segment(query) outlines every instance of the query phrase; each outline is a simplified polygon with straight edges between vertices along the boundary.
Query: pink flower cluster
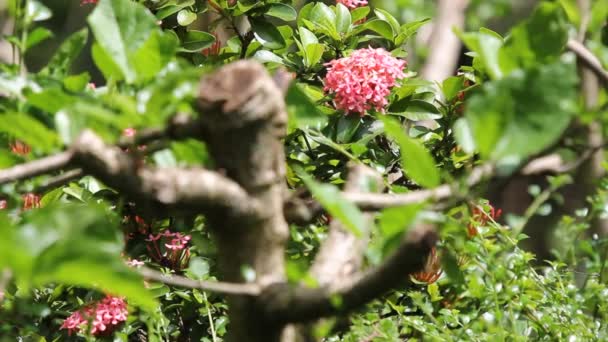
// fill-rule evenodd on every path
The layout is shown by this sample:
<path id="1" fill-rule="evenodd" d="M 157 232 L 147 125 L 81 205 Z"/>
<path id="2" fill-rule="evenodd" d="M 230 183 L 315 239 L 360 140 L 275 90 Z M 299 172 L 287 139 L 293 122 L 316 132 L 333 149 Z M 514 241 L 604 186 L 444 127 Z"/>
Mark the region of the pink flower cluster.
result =
<path id="1" fill-rule="evenodd" d="M 61 329 L 67 329 L 69 336 L 73 333 L 82 333 L 88 331 L 88 322 L 92 321 L 91 334 L 98 336 L 111 334 L 122 322 L 126 321 L 128 313 L 126 304 L 123 298 L 107 295 L 104 299 L 99 302 L 91 304 L 84 308 L 73 313 L 62 324 Z"/>
<path id="2" fill-rule="evenodd" d="M 335 2 L 340 3 L 351 9 L 357 8 L 358 7 L 365 6 L 369 3 L 368 2 L 367 0 L 338 0 Z"/>
<path id="3" fill-rule="evenodd" d="M 149 234 L 149 238 L 145 240 L 148 242 L 147 248 L 150 253 L 150 255 L 155 261 L 164 266 L 168 266 L 175 270 L 179 270 L 184 269 L 188 265 L 190 258 L 190 252 L 188 248 L 188 244 L 191 239 L 191 235 L 185 235 L 178 232 L 172 232 L 168 229 L 158 234 Z"/>
<path id="4" fill-rule="evenodd" d="M 333 60 L 325 65 L 329 67 L 324 82 L 324 90 L 335 95 L 334 101 L 335 107 L 348 113 L 358 113 L 362 115 L 373 107 L 378 111 L 383 111 L 388 102 L 386 98 L 390 93 L 391 89 L 395 85 L 397 80 L 405 77 L 403 70 L 407 64 L 406 61 L 393 57 L 389 52 L 381 48 L 375 49 L 371 48 L 356 50 L 348 57 Z"/>

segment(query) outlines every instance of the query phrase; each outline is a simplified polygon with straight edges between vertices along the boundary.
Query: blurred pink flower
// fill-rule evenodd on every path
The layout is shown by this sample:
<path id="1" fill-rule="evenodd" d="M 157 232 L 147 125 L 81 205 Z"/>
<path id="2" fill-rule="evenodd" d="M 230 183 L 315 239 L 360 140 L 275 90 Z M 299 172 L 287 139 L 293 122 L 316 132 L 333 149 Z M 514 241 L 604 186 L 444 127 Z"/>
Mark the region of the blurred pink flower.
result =
<path id="1" fill-rule="evenodd" d="M 136 259 L 130 259 L 130 258 L 126 260 L 126 264 L 131 267 L 139 267 L 144 265 L 145 263 Z"/>
<path id="2" fill-rule="evenodd" d="M 8 204 L 6 200 L 2 199 L 1 201 L 0 199 L 0 210 L 5 209 L 6 209 Z"/>
<path id="3" fill-rule="evenodd" d="M 98 0 L 81 0 L 81 6 L 88 4 L 97 4 L 98 2 Z"/>
<path id="4" fill-rule="evenodd" d="M 123 131 L 122 135 L 126 137 L 134 137 L 137 133 L 136 129 L 132 128 L 125 128 Z"/>
<path id="5" fill-rule="evenodd" d="M 23 208 L 22 208 L 24 211 L 36 208 L 40 208 L 41 206 L 41 196 L 34 193 L 28 193 L 22 196 L 23 204 Z"/>
<path id="6" fill-rule="evenodd" d="M 406 61 L 393 57 L 387 50 L 368 48 L 354 51 L 350 56 L 334 60 L 326 64 L 329 68 L 324 83 L 324 90 L 331 94 L 335 94 L 334 103 L 336 108 L 349 113 L 358 113 L 362 115 L 372 108 L 382 112 L 388 103 L 386 97 L 390 94 L 391 88 L 395 85 L 397 80 L 405 77 L 403 70 L 407 64 Z"/>
<path id="7" fill-rule="evenodd" d="M 17 155 L 24 156 L 28 155 L 31 151 L 31 147 L 25 143 L 19 140 L 15 140 L 14 142 L 10 144 L 10 146 L 11 152 Z"/>
<path id="8" fill-rule="evenodd" d="M 335 2 L 340 3 L 351 9 L 357 8 L 358 7 L 365 6 L 369 3 L 368 2 L 367 0 L 338 0 Z"/>
<path id="9" fill-rule="evenodd" d="M 62 324 L 61 329 L 67 329 L 69 334 L 88 331 L 88 322 L 92 321 L 91 334 L 98 336 L 111 334 L 121 323 L 127 320 L 128 310 L 125 302 L 123 298 L 107 295 L 105 298 L 98 302 L 89 305 L 80 310 L 73 313 Z"/>

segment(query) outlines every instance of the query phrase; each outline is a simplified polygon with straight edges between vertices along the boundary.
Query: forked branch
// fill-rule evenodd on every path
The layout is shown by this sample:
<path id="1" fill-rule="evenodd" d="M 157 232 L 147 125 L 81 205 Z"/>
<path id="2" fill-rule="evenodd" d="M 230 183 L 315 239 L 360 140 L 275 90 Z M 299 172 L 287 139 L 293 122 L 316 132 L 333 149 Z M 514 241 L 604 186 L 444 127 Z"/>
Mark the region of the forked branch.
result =
<path id="1" fill-rule="evenodd" d="M 388 291 L 397 287 L 408 279 L 408 275 L 418 271 L 422 268 L 431 249 L 436 244 L 438 237 L 432 226 L 423 224 L 409 231 L 400 245 L 393 254 L 380 265 L 359 276 L 349 279 L 337 289 L 319 288 L 292 287 L 287 284 L 276 284 L 265 289 L 259 299 L 261 309 L 267 318 L 278 322 L 287 323 L 307 322 L 323 317 L 347 312 L 361 306 Z"/>

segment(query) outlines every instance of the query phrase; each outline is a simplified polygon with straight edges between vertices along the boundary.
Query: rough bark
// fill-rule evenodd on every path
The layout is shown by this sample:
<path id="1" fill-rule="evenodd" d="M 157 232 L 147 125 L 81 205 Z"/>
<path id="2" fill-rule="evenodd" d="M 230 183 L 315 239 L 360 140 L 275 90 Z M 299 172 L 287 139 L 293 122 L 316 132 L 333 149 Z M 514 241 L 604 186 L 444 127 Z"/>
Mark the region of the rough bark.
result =
<path id="1" fill-rule="evenodd" d="M 287 117 L 281 92 L 261 65 L 248 61 L 240 61 L 224 67 L 211 76 L 202 80 L 200 88 L 199 104 L 203 121 L 207 130 L 205 140 L 218 167 L 248 192 L 251 201 L 259 203 L 257 214 L 249 219 L 220 212 L 208 215 L 209 223 L 217 238 L 219 246 L 219 265 L 224 279 L 233 282 L 244 282 L 242 267 L 250 267 L 255 273 L 255 283 L 264 286 L 285 280 L 284 249 L 289 233 L 288 226 L 283 217 L 283 202 L 285 169 L 282 139 L 285 133 Z M 259 308 L 252 298 L 241 296 L 228 296 L 230 326 L 227 341 L 271 342 L 280 340 L 286 329 L 286 325 L 270 320 L 259 319 Z"/>

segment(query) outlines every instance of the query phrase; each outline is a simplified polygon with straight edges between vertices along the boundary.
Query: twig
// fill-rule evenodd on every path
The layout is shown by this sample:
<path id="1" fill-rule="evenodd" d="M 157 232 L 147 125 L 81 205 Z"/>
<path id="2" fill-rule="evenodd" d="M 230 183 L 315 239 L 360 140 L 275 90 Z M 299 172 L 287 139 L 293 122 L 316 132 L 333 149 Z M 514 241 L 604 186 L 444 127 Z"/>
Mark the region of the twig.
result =
<path id="1" fill-rule="evenodd" d="M 214 281 L 205 281 L 195 280 L 181 276 L 174 275 L 169 276 L 161 272 L 145 267 L 139 268 L 139 271 L 145 279 L 157 281 L 169 285 L 206 291 L 218 293 L 234 295 L 255 296 L 259 295 L 261 292 L 260 286 L 252 283 L 233 283 Z"/>
<path id="2" fill-rule="evenodd" d="M 364 210 L 374 210 L 391 207 L 423 202 L 429 200 L 442 200 L 455 195 L 458 184 L 445 184 L 432 189 L 414 191 L 403 194 L 373 194 L 346 192 L 342 194 L 344 198 L 356 204 Z M 473 169 L 465 182 L 465 186 L 471 187 L 479 183 L 485 178 L 494 174 L 495 169 L 492 164 L 484 164 Z"/>
<path id="3" fill-rule="evenodd" d="M 23 164 L 17 165 L 5 170 L 0 170 L 0 185 L 36 176 L 65 168 L 70 162 L 73 155 L 71 151 L 65 151 L 60 153 Z"/>
<path id="4" fill-rule="evenodd" d="M 149 129 L 143 130 L 138 134 L 133 137 L 123 137 L 116 147 L 125 148 L 145 144 L 166 138 L 181 139 L 196 136 L 204 136 L 203 132 L 202 125 L 197 121 L 184 114 L 177 114 L 170 121 L 166 129 Z M 22 164 L 17 165 L 7 169 L 0 170 L 0 185 L 33 177 L 67 168 L 71 165 L 73 153 L 70 149 L 57 154 Z M 75 179 L 84 175 L 77 175 L 75 170 L 68 171 Z M 155 149 L 148 149 L 148 153 Z"/>
<path id="5" fill-rule="evenodd" d="M 608 71 L 604 69 L 599 59 L 581 43 L 575 40 L 571 39 L 567 42 L 566 47 L 578 57 L 581 62 L 597 75 L 605 87 L 608 87 Z"/>

